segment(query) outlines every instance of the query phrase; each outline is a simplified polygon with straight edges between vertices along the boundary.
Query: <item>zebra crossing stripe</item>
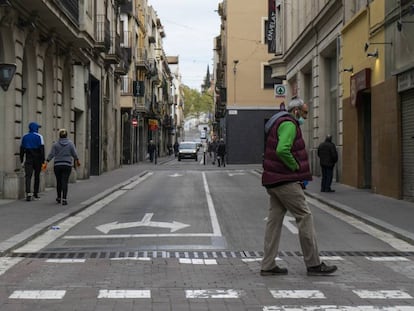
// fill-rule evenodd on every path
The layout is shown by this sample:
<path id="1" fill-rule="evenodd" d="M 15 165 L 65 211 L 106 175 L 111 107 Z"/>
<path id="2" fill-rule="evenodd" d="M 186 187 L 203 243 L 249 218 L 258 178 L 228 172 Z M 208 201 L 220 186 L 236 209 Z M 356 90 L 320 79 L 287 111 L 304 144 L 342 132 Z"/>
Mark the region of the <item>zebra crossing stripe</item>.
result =
<path id="1" fill-rule="evenodd" d="M 113 298 L 117 299 L 124 298 L 132 299 L 145 298 L 151 298 L 151 291 L 149 290 L 100 290 L 97 299 L 104 298 Z"/>
<path id="2" fill-rule="evenodd" d="M 66 292 L 66 290 L 15 290 L 9 297 L 9 299 L 61 299 L 65 296 Z"/>
<path id="3" fill-rule="evenodd" d="M 405 257 L 400 257 L 397 256 L 393 257 L 365 257 L 367 260 L 377 262 L 386 262 L 403 261 L 410 261 L 409 259 Z"/>
<path id="4" fill-rule="evenodd" d="M 84 259 L 47 259 L 46 262 L 49 263 L 85 263 L 86 260 Z"/>
<path id="5" fill-rule="evenodd" d="M 349 306 L 327 305 L 321 305 L 317 306 L 265 306 L 262 311 L 414 311 L 414 306 Z"/>
<path id="6" fill-rule="evenodd" d="M 324 294 L 321 291 L 317 290 L 270 290 L 270 292 L 274 298 L 281 299 L 288 298 L 292 298 L 299 299 L 297 298 L 316 299 L 324 299 L 326 298 Z"/>
<path id="7" fill-rule="evenodd" d="M 184 258 L 180 258 L 179 261 L 182 264 L 186 264 L 203 265 L 217 265 L 217 260 L 215 259 L 196 259 Z"/>
<path id="8" fill-rule="evenodd" d="M 187 299 L 191 299 L 198 298 L 196 299 L 221 298 L 240 298 L 244 291 L 240 290 L 236 290 L 232 289 L 227 290 L 213 289 L 207 289 L 205 290 L 186 290 L 185 293 Z"/>
<path id="9" fill-rule="evenodd" d="M 361 298 L 366 299 L 412 299 L 412 296 L 411 296 L 407 293 L 403 291 L 397 290 L 380 290 L 376 291 L 372 290 L 353 290 L 353 292 Z"/>

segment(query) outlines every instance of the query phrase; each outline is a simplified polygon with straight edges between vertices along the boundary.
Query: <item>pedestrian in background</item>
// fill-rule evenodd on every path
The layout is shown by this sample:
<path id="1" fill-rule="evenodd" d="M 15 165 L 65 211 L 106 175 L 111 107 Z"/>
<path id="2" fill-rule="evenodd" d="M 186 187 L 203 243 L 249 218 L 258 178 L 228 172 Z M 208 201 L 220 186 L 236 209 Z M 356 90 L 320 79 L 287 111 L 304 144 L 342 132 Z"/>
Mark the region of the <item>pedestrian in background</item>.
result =
<path id="1" fill-rule="evenodd" d="M 336 192 L 331 187 L 333 176 L 334 167 L 338 160 L 338 156 L 335 144 L 332 141 L 331 135 L 327 135 L 324 142 L 321 143 L 318 147 L 317 153 L 320 160 L 320 164 L 322 173 L 321 188 L 321 192 Z"/>
<path id="2" fill-rule="evenodd" d="M 178 155 L 179 149 L 179 144 L 176 140 L 174 144 L 175 145 L 173 145 L 175 157 L 179 156 Z"/>
<path id="3" fill-rule="evenodd" d="M 44 140 L 42 135 L 37 132 L 41 126 L 35 122 L 30 122 L 28 126 L 29 132 L 22 137 L 20 148 L 20 159 L 21 163 L 24 168 L 25 172 L 25 195 L 26 201 L 31 201 L 33 197 L 35 199 L 39 199 L 40 174 L 42 166 L 45 160 Z M 34 173 L 34 183 L 33 194 L 31 191 L 31 181 Z"/>
<path id="4" fill-rule="evenodd" d="M 221 138 L 217 146 L 217 156 L 218 166 L 219 168 L 222 164 L 223 167 L 227 166 L 225 164 L 226 146 L 223 138 Z"/>
<path id="5" fill-rule="evenodd" d="M 59 129 L 59 140 L 52 145 L 52 148 L 47 158 L 47 163 L 54 159 L 54 172 L 56 179 L 56 184 L 57 196 L 56 201 L 58 204 L 67 205 L 67 200 L 68 186 L 69 178 L 71 173 L 74 159 L 76 167 L 80 167 L 80 163 L 75 146 L 71 140 L 67 138 L 68 133 L 66 129 Z M 46 170 L 47 164 L 44 167 Z"/>
<path id="6" fill-rule="evenodd" d="M 215 163 L 217 160 L 217 149 L 218 145 L 217 136 L 215 135 L 213 135 L 212 141 L 210 145 L 211 150 L 212 154 L 212 164 L 215 165 Z"/>
<path id="7" fill-rule="evenodd" d="M 153 162 L 154 160 L 154 158 L 156 150 L 156 146 L 153 141 L 154 140 L 150 140 L 149 144 L 148 145 L 147 151 L 149 155 L 150 162 Z"/>
<path id="8" fill-rule="evenodd" d="M 263 165 L 262 184 L 266 189 L 270 197 L 270 207 L 266 226 L 264 242 L 264 254 L 260 272 L 261 276 L 288 274 L 288 269 L 276 265 L 275 258 L 277 257 L 284 216 L 288 210 L 296 220 L 302 252 L 308 275 L 324 275 L 336 272 L 337 266 L 328 266 L 320 260 L 312 214 L 306 202 L 305 195 L 302 188 L 303 180 L 312 180 L 307 152 L 300 127 L 308 116 L 308 106 L 300 99 L 296 98 L 289 103 L 286 111 L 281 111 L 274 115 L 265 125 L 266 143 Z"/>

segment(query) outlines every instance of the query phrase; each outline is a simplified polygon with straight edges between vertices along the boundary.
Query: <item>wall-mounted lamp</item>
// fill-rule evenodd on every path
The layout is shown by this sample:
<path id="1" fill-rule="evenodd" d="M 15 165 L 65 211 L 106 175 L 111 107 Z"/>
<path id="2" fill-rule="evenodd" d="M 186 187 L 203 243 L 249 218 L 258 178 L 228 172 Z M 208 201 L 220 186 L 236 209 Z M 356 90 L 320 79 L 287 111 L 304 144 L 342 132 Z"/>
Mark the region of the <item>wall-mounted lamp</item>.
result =
<path id="1" fill-rule="evenodd" d="M 236 74 L 237 70 L 237 65 L 239 62 L 239 60 L 233 60 L 233 73 Z"/>
<path id="2" fill-rule="evenodd" d="M 392 42 L 366 42 L 364 46 L 364 50 L 366 53 L 370 45 L 388 45 L 386 44 L 392 45 Z"/>
<path id="3" fill-rule="evenodd" d="M 343 70 L 344 72 L 348 72 L 353 73 L 353 66 L 352 66 L 348 68 L 344 68 Z"/>
<path id="4" fill-rule="evenodd" d="M 369 52 L 367 53 L 367 57 L 372 57 L 377 58 L 379 57 L 379 53 L 377 48 L 374 52 Z"/>

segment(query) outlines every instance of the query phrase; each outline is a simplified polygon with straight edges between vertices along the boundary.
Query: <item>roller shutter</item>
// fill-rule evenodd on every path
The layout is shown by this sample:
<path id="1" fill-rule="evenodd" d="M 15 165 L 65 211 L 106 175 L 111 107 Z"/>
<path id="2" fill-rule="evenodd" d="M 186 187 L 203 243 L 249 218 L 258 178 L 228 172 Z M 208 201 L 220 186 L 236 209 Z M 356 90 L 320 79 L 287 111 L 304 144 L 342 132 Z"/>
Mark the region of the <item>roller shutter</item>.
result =
<path id="1" fill-rule="evenodd" d="M 402 105 L 402 166 L 403 170 L 402 174 L 403 182 L 402 194 L 404 200 L 413 201 L 414 203 L 414 89 L 401 93 Z"/>

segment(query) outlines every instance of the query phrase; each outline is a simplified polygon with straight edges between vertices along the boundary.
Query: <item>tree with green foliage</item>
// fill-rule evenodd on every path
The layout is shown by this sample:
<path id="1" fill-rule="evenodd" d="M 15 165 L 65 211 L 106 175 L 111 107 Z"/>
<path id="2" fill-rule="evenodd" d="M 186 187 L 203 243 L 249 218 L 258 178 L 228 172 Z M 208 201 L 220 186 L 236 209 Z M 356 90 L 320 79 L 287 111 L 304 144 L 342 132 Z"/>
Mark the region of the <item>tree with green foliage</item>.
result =
<path id="1" fill-rule="evenodd" d="M 207 113 L 213 111 L 213 96 L 210 91 L 206 91 L 202 93 L 195 89 L 192 89 L 185 85 L 183 89 L 184 93 L 184 117 L 188 117 L 192 116 L 198 118 L 201 113 Z"/>

